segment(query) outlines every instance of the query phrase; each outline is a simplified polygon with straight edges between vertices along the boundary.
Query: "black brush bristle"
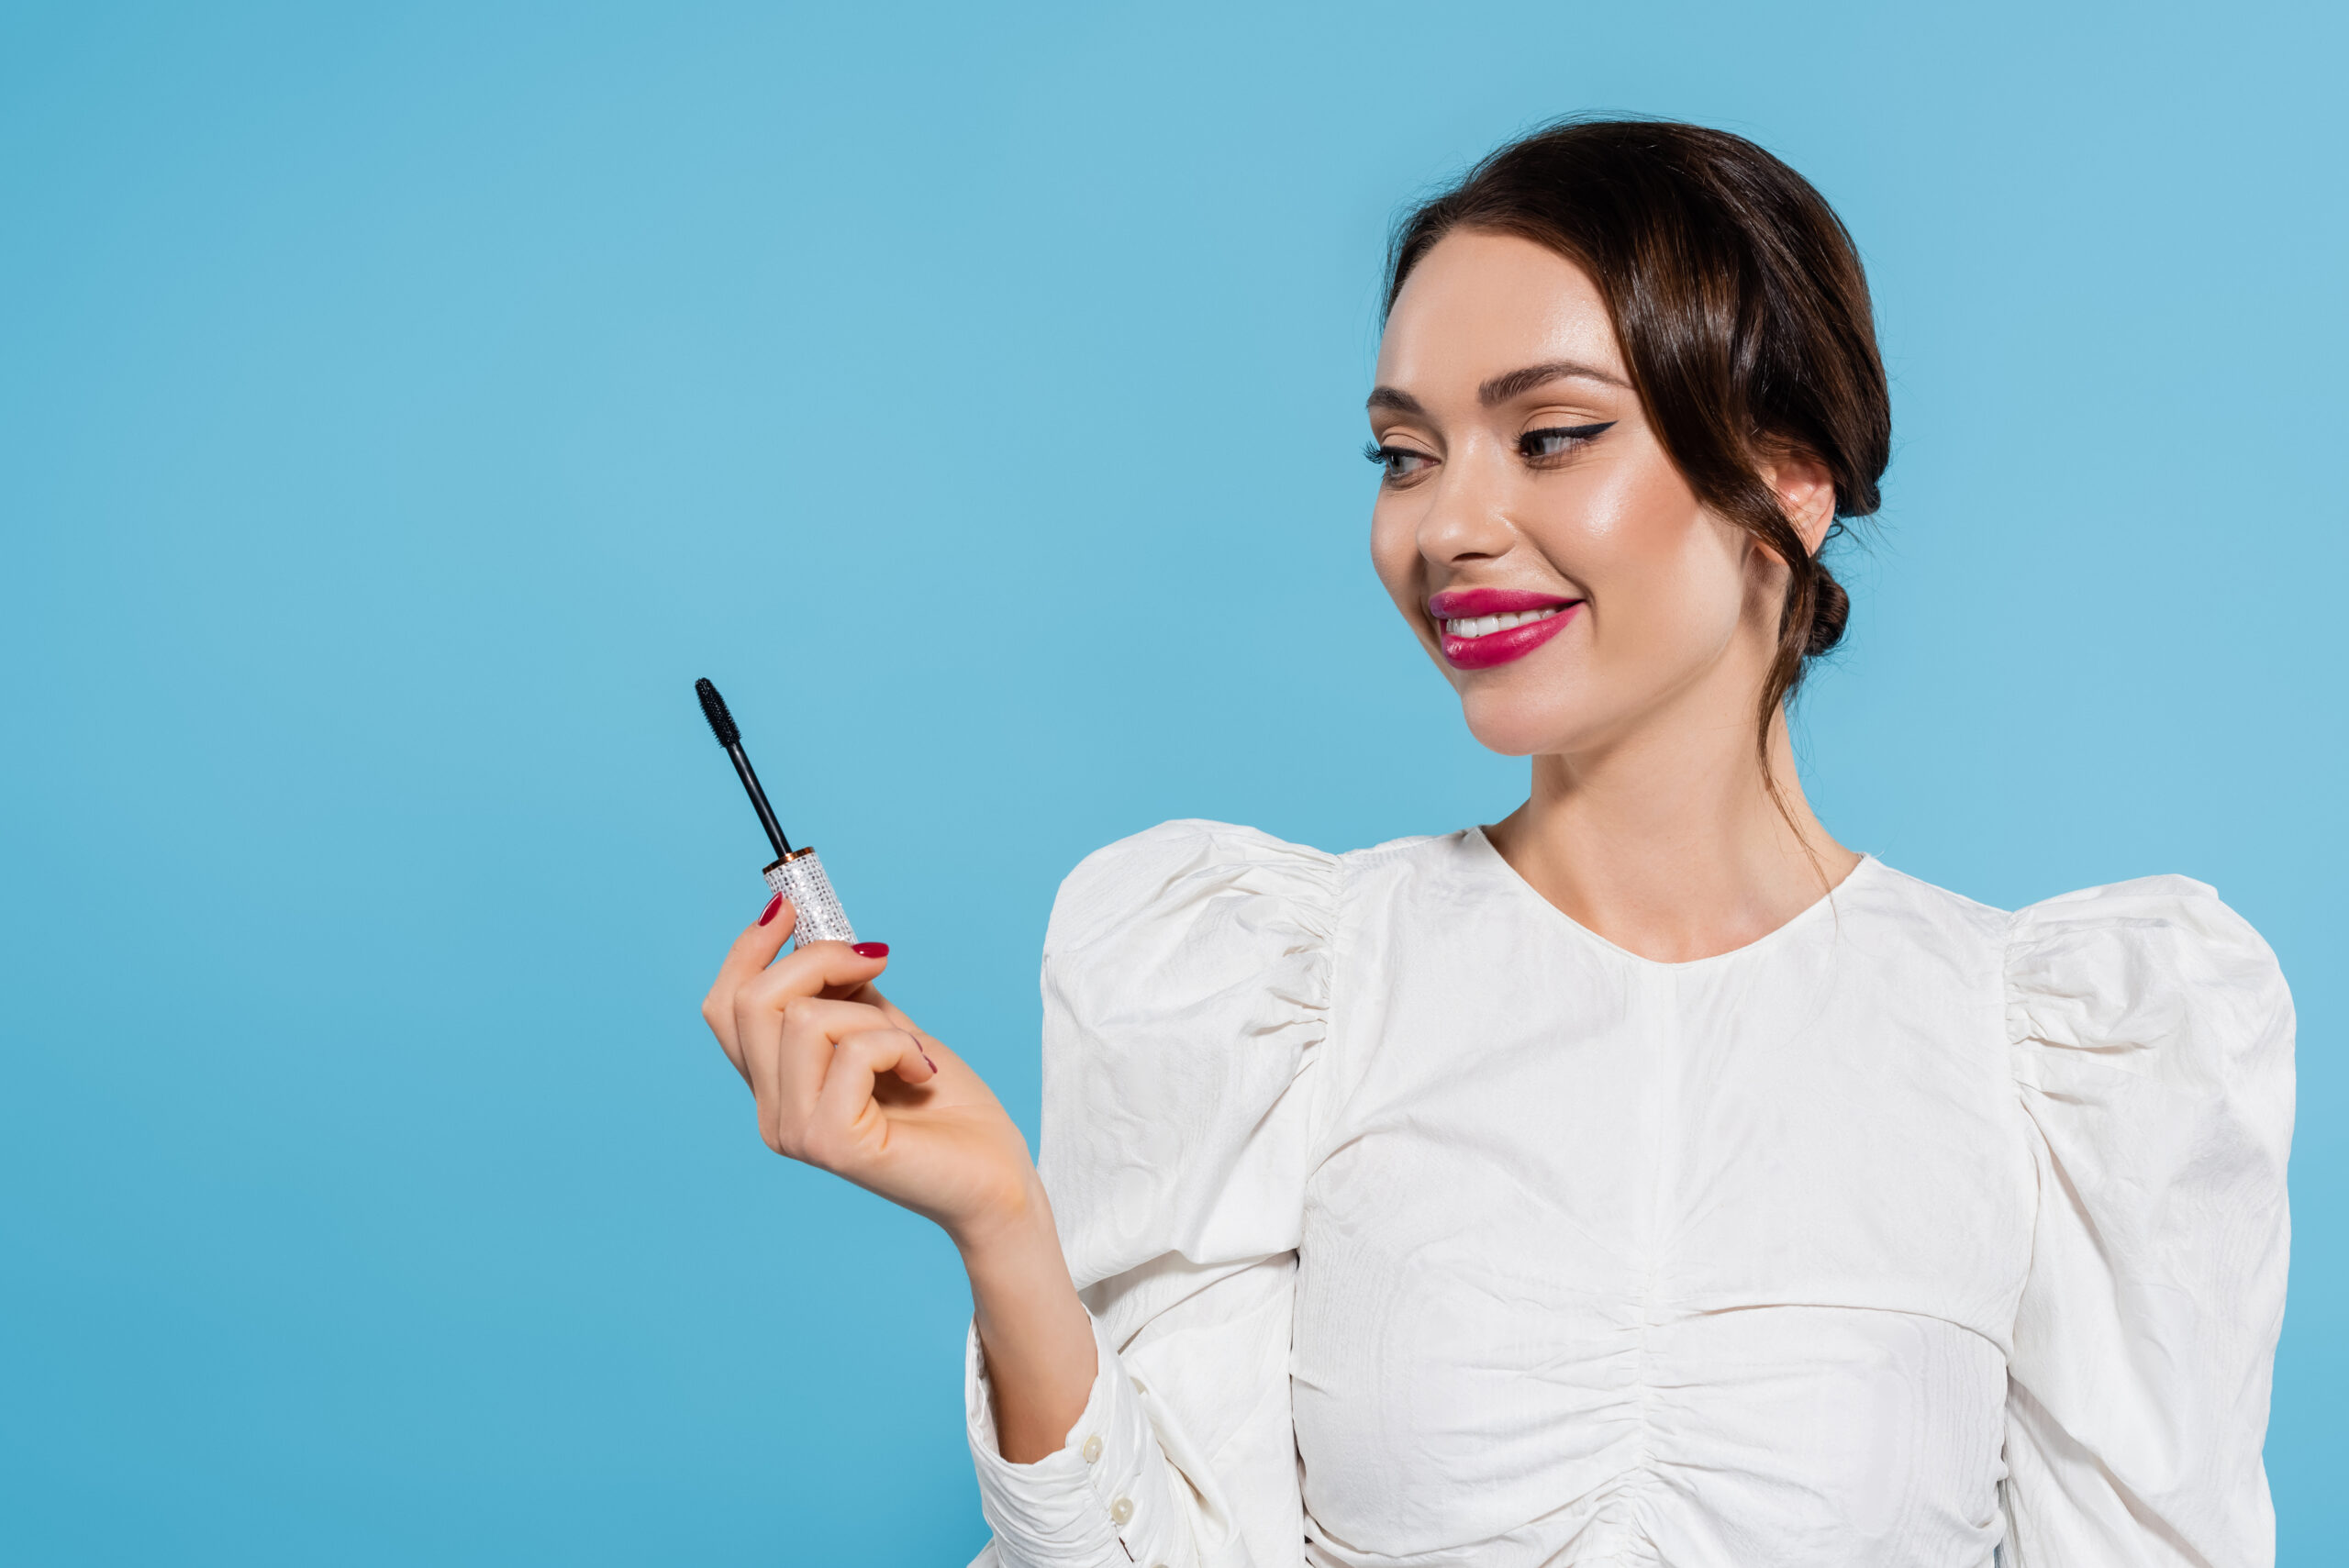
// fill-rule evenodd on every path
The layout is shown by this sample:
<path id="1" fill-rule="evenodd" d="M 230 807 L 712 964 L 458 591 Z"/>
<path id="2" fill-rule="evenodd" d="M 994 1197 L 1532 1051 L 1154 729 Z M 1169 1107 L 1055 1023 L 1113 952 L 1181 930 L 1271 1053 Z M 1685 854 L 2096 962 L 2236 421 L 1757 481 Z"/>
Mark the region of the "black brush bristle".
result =
<path id="1" fill-rule="evenodd" d="M 740 743 L 740 730 L 714 684 L 707 678 L 696 680 L 696 688 L 701 708 L 718 742 L 723 747 L 731 748 Z"/>
<path id="2" fill-rule="evenodd" d="M 696 695 L 704 714 L 718 742 L 726 750 L 778 859 L 792 855 L 791 847 L 773 812 L 746 754 L 740 750 L 740 732 L 718 689 L 707 678 L 696 681 Z"/>

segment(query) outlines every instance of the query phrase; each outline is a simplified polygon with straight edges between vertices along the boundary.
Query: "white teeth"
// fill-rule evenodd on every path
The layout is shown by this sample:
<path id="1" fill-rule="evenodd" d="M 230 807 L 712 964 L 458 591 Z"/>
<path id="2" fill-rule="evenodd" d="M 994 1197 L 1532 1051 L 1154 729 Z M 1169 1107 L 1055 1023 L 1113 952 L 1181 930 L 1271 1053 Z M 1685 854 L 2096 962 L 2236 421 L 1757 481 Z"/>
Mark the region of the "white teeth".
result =
<path id="1" fill-rule="evenodd" d="M 1442 628 L 1445 635 L 1466 638 L 1480 637 L 1552 617 L 1564 606 L 1549 606 L 1542 609 L 1476 617 L 1446 619 L 1442 622 Z"/>

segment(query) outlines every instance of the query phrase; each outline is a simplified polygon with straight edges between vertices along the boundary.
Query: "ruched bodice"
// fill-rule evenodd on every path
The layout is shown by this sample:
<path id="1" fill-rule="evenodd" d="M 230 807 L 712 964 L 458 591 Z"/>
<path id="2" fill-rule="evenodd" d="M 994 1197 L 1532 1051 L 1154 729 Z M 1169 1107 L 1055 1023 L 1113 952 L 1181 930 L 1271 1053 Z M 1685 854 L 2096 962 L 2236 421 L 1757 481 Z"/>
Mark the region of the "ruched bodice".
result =
<path id="1" fill-rule="evenodd" d="M 972 1440 L 999 1562 L 1434 1568 L 1434 1564 L 1943 1565 L 2267 1562 L 2272 1528 L 2258 1456 L 2283 1284 L 2291 1027 L 2288 996 L 2259 938 L 2200 884 L 2159 877 L 2000 913 L 1866 861 L 1828 898 L 1752 946 L 1691 963 L 1660 964 L 1609 945 L 1539 898 L 1475 830 L 1334 857 L 1216 823 L 1174 823 L 1101 851 L 1065 885 L 1047 942 L 1043 1174 L 1103 1350 L 1094 1396 L 1063 1453 L 1016 1467 L 997 1456 L 974 1352 Z"/>

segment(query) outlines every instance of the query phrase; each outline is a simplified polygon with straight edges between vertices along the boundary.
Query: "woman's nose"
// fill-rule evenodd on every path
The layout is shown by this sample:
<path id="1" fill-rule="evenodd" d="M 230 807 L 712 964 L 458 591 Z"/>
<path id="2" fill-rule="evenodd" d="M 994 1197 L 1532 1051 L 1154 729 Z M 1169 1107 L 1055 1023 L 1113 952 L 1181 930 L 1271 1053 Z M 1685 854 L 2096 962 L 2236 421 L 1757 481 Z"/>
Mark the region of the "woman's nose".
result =
<path id="1" fill-rule="evenodd" d="M 1516 537 L 1502 503 L 1506 488 L 1475 453 L 1463 453 L 1436 476 L 1436 489 L 1421 519 L 1417 540 L 1423 557 L 1431 562 L 1447 564 L 1507 554 Z"/>

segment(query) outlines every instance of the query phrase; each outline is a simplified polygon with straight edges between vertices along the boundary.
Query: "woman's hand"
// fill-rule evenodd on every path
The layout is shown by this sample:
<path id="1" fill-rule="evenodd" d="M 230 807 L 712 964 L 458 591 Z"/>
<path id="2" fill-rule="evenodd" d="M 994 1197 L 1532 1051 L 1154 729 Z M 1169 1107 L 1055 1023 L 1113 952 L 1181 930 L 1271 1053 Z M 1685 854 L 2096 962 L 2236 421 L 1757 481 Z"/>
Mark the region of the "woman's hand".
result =
<path id="1" fill-rule="evenodd" d="M 702 1015 L 756 1098 L 760 1135 L 774 1151 L 831 1172 L 941 1224 L 966 1253 L 997 1233 L 1030 1227 L 1042 1197 L 1024 1137 L 971 1068 L 884 997 L 872 984 L 886 967 L 885 945 L 817 942 L 774 961 L 796 921 L 790 903 L 780 900 L 734 942 L 703 1005 Z"/>
<path id="2" fill-rule="evenodd" d="M 872 984 L 887 964 L 885 945 L 818 942 L 775 960 L 796 920 L 792 906 L 780 898 L 734 942 L 703 1006 L 703 1016 L 756 1097 L 761 1137 L 778 1153 L 826 1169 L 939 1223 L 955 1241 L 972 1283 L 974 1318 L 994 1389 L 999 1447 L 1013 1462 L 1033 1462 L 1061 1447 L 1085 1406 L 1098 1367 L 1090 1319 L 1074 1291 L 1024 1138 L 975 1073 L 883 996 Z"/>

